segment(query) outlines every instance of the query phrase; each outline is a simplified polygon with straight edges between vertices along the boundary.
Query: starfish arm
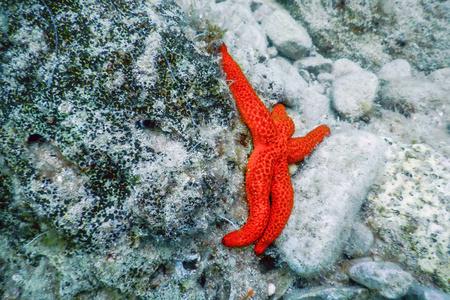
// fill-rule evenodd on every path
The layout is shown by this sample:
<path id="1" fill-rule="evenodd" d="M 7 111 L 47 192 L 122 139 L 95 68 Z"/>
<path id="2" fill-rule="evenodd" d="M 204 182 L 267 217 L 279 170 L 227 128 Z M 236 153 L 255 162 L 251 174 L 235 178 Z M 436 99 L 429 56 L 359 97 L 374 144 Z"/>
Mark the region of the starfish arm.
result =
<path id="1" fill-rule="evenodd" d="M 261 255 L 268 246 L 277 238 L 284 228 L 290 216 L 293 205 L 293 199 L 294 191 L 293 191 L 289 174 L 287 161 L 284 159 L 277 163 L 275 167 L 274 176 L 271 191 L 271 198 L 272 202 L 270 212 L 270 216 L 268 224 L 262 236 L 256 244 L 254 250 L 256 255 Z"/>
<path id="2" fill-rule="evenodd" d="M 219 50 L 222 55 L 222 63 L 223 69 L 226 74 L 226 78 L 231 82 L 229 86 L 232 93 L 236 101 L 237 106 L 242 117 L 252 133 L 254 144 L 267 144 L 267 142 L 273 140 L 276 134 L 275 126 L 269 112 L 257 95 L 247 80 L 239 66 L 228 53 L 226 45 L 222 45 Z"/>
<path id="3" fill-rule="evenodd" d="M 250 157 L 246 177 L 246 193 L 249 206 L 249 217 L 247 223 L 240 229 L 228 234 L 222 239 L 222 243 L 226 246 L 231 247 L 240 247 L 248 245 L 256 241 L 263 233 L 268 223 L 270 210 L 270 189 L 273 173 L 273 163 L 269 163 L 275 160 L 275 156 L 273 152 L 268 149 L 261 148 L 254 151 Z"/>
<path id="4" fill-rule="evenodd" d="M 312 131 L 303 137 L 293 138 L 289 139 L 287 143 L 287 161 L 289 164 L 298 162 L 302 160 L 311 153 L 318 144 L 322 142 L 324 138 L 330 135 L 330 130 L 328 126 L 324 125 L 320 125 Z"/>
<path id="5" fill-rule="evenodd" d="M 278 136 L 282 136 L 286 140 L 290 138 L 293 134 L 295 131 L 295 127 L 294 123 L 291 118 L 287 115 L 284 105 L 280 104 L 276 104 L 273 108 L 272 114 L 272 118 L 274 122 Z"/>

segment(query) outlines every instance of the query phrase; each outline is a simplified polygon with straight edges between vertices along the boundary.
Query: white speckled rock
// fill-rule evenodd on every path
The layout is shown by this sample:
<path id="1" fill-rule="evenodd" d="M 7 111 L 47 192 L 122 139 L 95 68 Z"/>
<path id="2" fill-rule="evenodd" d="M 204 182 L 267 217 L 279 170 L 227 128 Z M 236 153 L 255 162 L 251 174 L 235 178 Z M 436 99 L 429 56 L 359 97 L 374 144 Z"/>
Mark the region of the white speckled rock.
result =
<path id="1" fill-rule="evenodd" d="M 307 31 L 285 11 L 280 9 L 277 9 L 263 19 L 261 25 L 269 38 L 277 48 L 280 53 L 291 59 L 296 60 L 304 56 L 307 51 L 312 47 L 312 41 Z"/>
<path id="2" fill-rule="evenodd" d="M 404 257 L 402 262 L 410 264 L 419 273 L 433 274 L 433 277 L 450 291 L 450 285 L 447 280 L 450 276 L 450 259 L 448 252 L 450 245 L 450 190 L 449 186 L 450 176 L 448 170 L 450 166 L 450 159 L 426 144 L 407 145 L 402 143 L 388 141 L 390 145 L 387 152 L 385 169 L 377 184 L 377 188 L 370 192 L 367 197 L 371 204 L 373 213 L 368 219 L 386 245 L 379 245 L 387 250 L 402 253 Z"/>
<path id="3" fill-rule="evenodd" d="M 381 295 L 389 299 L 398 299 L 406 294 L 412 283 L 413 279 L 410 273 L 403 270 L 396 264 L 389 262 L 377 262 L 373 261 L 371 262 L 362 262 L 355 265 L 349 269 L 349 276 L 355 281 L 370 289 L 376 291 Z"/>
<path id="4" fill-rule="evenodd" d="M 301 173 L 292 178 L 294 193 L 294 206 L 289 220 L 285 228 L 276 241 L 282 259 L 288 263 L 292 269 L 302 276 L 310 276 L 333 266 L 334 262 L 340 257 L 344 246 L 349 237 L 351 229 L 367 192 L 383 164 L 385 148 L 383 141 L 375 135 L 365 132 L 346 132 L 336 133 L 332 132 L 331 136 L 325 140 L 311 156 Z"/>
<path id="5" fill-rule="evenodd" d="M 411 72 L 411 67 L 407 60 L 402 59 L 398 59 L 390 62 L 386 64 L 378 71 L 378 75 L 379 79 L 387 80 L 387 81 L 400 78 L 411 77 L 412 73 Z"/>
<path id="6" fill-rule="evenodd" d="M 334 80 L 332 87 L 332 102 L 333 106 L 339 113 L 343 117 L 350 120 L 356 120 L 361 117 L 366 116 L 373 110 L 373 104 L 378 88 L 378 78 L 373 73 L 366 71 L 360 71 L 358 72 L 354 72 L 340 77 Z"/>

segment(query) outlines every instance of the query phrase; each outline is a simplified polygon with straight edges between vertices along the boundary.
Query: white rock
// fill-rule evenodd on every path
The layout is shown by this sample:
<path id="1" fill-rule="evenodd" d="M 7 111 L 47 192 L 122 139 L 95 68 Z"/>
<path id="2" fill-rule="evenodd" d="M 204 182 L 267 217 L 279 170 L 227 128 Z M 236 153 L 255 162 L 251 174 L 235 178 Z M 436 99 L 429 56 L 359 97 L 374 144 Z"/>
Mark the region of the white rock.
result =
<path id="1" fill-rule="evenodd" d="M 336 60 L 333 64 L 333 68 L 332 73 L 336 78 L 352 73 L 358 72 L 363 70 L 358 64 L 354 62 L 344 58 L 342 59 Z"/>
<path id="2" fill-rule="evenodd" d="M 333 74 L 329 73 L 321 73 L 317 75 L 317 80 L 321 83 L 327 83 L 332 82 L 335 78 L 335 76 Z"/>
<path id="3" fill-rule="evenodd" d="M 278 55 L 278 51 L 277 51 L 276 47 L 268 47 L 267 49 L 267 53 L 269 57 L 269 58 L 273 58 L 277 56 Z"/>
<path id="4" fill-rule="evenodd" d="M 383 164 L 385 149 L 383 141 L 375 135 L 365 132 L 351 132 L 334 133 L 322 143 L 312 155 L 300 173 L 292 178 L 294 193 L 294 206 L 289 220 L 284 230 L 275 242 L 283 260 L 287 262 L 292 269 L 302 276 L 310 276 L 331 267 L 340 256 L 345 243 L 348 239 L 350 232 L 367 192 Z"/>
<path id="5" fill-rule="evenodd" d="M 276 287 L 275 284 L 271 283 L 269 283 L 267 288 L 268 288 L 267 294 L 269 295 L 267 296 L 272 296 L 275 292 L 276 291 Z"/>
<path id="6" fill-rule="evenodd" d="M 378 71 L 378 75 L 379 79 L 387 80 L 387 81 L 400 78 L 411 77 L 412 73 L 411 67 L 407 60 L 402 59 L 398 59 L 390 62 L 386 64 Z"/>
<path id="7" fill-rule="evenodd" d="M 252 52 L 256 50 L 262 54 L 266 54 L 267 48 L 267 40 L 264 32 L 251 11 L 248 3 L 238 3 L 221 2 L 221 3 L 208 5 L 205 9 L 204 13 L 206 18 L 223 29 L 228 29 L 223 38 L 224 42 L 230 47 L 233 45 L 242 50 L 247 52 L 250 48 Z"/>
<path id="8" fill-rule="evenodd" d="M 262 54 L 266 54 L 267 52 L 268 41 L 267 41 L 266 37 L 259 26 L 251 25 L 247 24 L 243 24 L 235 33 L 237 39 L 236 44 L 241 47 L 245 49 L 252 48 L 256 50 Z"/>
<path id="9" fill-rule="evenodd" d="M 366 71 L 358 71 L 360 72 L 355 72 L 339 77 L 333 82 L 332 89 L 332 102 L 333 106 L 339 113 L 343 117 L 351 120 L 355 120 L 369 114 L 373 108 L 373 104 L 378 88 L 378 78 L 373 73 Z"/>
<path id="10" fill-rule="evenodd" d="M 396 264 L 389 262 L 376 262 L 362 262 L 355 265 L 349 269 L 349 274 L 352 279 L 372 290 L 377 291 L 381 295 L 389 299 L 399 299 L 405 295 L 412 284 L 413 279 L 411 274 L 403 270 Z"/>
<path id="11" fill-rule="evenodd" d="M 277 48 L 278 51 L 285 56 L 294 60 L 300 59 L 312 46 L 312 41 L 307 31 L 291 17 L 289 13 L 281 9 L 277 9 L 263 19 L 261 25 L 269 38 Z"/>
<path id="12" fill-rule="evenodd" d="M 429 75 L 430 80 L 435 83 L 444 90 L 449 91 L 450 89 L 450 68 L 444 68 L 435 71 Z"/>
<path id="13" fill-rule="evenodd" d="M 273 84 L 273 82 L 279 82 L 283 89 L 283 99 L 278 99 L 290 106 L 295 106 L 299 102 L 299 98 L 307 87 L 308 86 L 306 82 L 300 75 L 295 68 L 290 62 L 283 58 L 278 57 L 268 61 L 267 66 L 272 71 L 271 75 L 267 77 L 268 84 Z"/>
<path id="14" fill-rule="evenodd" d="M 253 12 L 255 18 L 258 22 L 262 22 L 264 19 L 275 11 L 276 4 L 272 3 L 270 5 L 266 3 L 263 4 Z"/>

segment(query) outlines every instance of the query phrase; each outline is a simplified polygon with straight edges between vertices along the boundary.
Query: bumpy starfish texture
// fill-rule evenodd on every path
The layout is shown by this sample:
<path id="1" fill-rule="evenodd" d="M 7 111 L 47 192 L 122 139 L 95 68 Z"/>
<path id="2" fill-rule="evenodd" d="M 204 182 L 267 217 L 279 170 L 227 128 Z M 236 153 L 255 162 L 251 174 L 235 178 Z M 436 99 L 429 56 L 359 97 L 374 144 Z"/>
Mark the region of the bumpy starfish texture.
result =
<path id="1" fill-rule="evenodd" d="M 227 79 L 230 83 L 229 87 L 236 101 L 239 112 L 252 133 L 254 150 L 249 159 L 246 176 L 246 191 L 249 208 L 249 217 L 247 223 L 240 229 L 226 235 L 221 242 L 227 247 L 242 247 L 257 241 L 254 251 L 257 255 L 261 255 L 268 246 L 279 236 L 288 220 L 293 206 L 293 191 L 288 169 L 288 163 L 294 163 L 302 160 L 314 150 L 315 146 L 330 134 L 330 129 L 324 125 L 319 126 L 304 137 L 296 138 L 291 138 L 295 130 L 293 121 L 287 115 L 284 107 L 281 103 L 275 105 L 271 114 L 256 94 L 238 65 L 229 54 L 225 45 L 221 45 L 219 51 L 222 55 L 222 65 Z"/>

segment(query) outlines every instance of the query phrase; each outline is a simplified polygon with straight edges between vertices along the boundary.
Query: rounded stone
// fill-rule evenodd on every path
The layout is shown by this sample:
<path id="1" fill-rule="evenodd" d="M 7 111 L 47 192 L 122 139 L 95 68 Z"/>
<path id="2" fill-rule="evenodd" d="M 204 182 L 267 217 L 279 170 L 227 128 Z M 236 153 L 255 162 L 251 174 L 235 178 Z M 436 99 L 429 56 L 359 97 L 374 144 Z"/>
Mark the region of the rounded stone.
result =
<path id="1" fill-rule="evenodd" d="M 307 31 L 290 16 L 287 12 L 280 10 L 275 10 L 274 12 L 263 19 L 261 25 L 269 38 L 277 48 L 280 53 L 291 59 L 296 60 L 304 56 L 307 51 L 312 47 L 312 41 Z"/>
<path id="2" fill-rule="evenodd" d="M 384 65 L 378 72 L 378 77 L 381 79 L 386 80 L 390 80 L 394 79 L 401 78 L 411 77 L 411 67 L 407 60 L 401 59 L 396 59 Z"/>
<path id="3" fill-rule="evenodd" d="M 369 114 L 373 108 L 373 104 L 378 88 L 378 78 L 373 73 L 366 71 L 361 71 L 348 74 L 338 78 L 333 82 L 332 89 L 332 102 L 333 106 L 339 113 L 343 117 L 350 120 L 355 120 Z"/>
<path id="4" fill-rule="evenodd" d="M 349 269 L 349 276 L 355 281 L 371 290 L 377 291 L 380 295 L 389 299 L 398 299 L 406 295 L 413 282 L 413 278 L 411 274 L 403 270 L 396 264 L 389 262 L 379 262 L 371 261 L 369 262 L 362 262 L 355 265 Z"/>

